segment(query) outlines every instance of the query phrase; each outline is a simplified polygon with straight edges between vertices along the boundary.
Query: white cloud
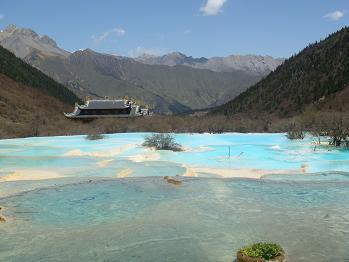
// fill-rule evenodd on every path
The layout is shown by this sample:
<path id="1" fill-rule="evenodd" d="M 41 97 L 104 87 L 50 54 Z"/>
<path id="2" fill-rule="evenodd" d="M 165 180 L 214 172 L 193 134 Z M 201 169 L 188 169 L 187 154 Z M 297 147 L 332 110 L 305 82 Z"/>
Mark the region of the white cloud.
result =
<path id="1" fill-rule="evenodd" d="M 97 36 L 92 36 L 93 41 L 97 44 L 99 44 L 105 41 L 106 39 L 109 35 L 109 33 L 107 32 L 105 32 L 100 35 L 96 37 Z"/>
<path id="2" fill-rule="evenodd" d="M 190 29 L 186 29 L 186 31 L 185 29 L 183 33 L 186 34 L 191 34 L 192 30 Z"/>
<path id="3" fill-rule="evenodd" d="M 119 27 L 102 33 L 101 35 L 97 36 L 92 36 L 93 41 L 97 44 L 103 43 L 107 38 L 114 35 L 114 36 L 121 37 L 125 35 L 126 34 L 126 30 L 122 28 Z"/>
<path id="4" fill-rule="evenodd" d="M 117 34 L 117 36 L 122 36 L 126 34 L 126 30 L 122 28 L 116 28 L 111 31 Z"/>
<path id="5" fill-rule="evenodd" d="M 223 7 L 223 5 L 228 1 L 226 0 L 207 0 L 206 4 L 200 8 L 200 10 L 204 15 L 211 16 L 218 15 L 221 11 Z"/>
<path id="6" fill-rule="evenodd" d="M 3 14 L 0 14 L 0 20 L 3 20 L 5 17 Z"/>
<path id="7" fill-rule="evenodd" d="M 164 54 L 166 51 L 166 49 L 156 48 L 146 48 L 142 46 L 141 46 L 136 47 L 136 48 L 129 51 L 128 54 L 131 57 L 137 57 L 143 55 L 147 55 L 158 56 Z"/>
<path id="8" fill-rule="evenodd" d="M 345 14 L 344 11 L 340 11 L 339 10 L 332 12 L 325 15 L 324 14 L 324 18 L 331 19 L 329 20 L 336 21 L 342 18 L 344 15 Z"/>

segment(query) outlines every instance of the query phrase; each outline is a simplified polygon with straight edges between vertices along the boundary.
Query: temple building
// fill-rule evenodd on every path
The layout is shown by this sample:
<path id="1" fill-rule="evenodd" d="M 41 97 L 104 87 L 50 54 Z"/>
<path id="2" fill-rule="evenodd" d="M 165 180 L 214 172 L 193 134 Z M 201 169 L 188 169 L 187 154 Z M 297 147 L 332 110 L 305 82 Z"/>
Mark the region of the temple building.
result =
<path id="1" fill-rule="evenodd" d="M 76 104 L 73 113 L 63 113 L 68 118 L 90 118 L 113 117 L 135 117 L 149 115 L 149 109 L 142 107 L 127 99 L 118 100 L 106 99 L 101 100 L 93 99 L 92 100 L 88 100 L 82 105 Z"/>

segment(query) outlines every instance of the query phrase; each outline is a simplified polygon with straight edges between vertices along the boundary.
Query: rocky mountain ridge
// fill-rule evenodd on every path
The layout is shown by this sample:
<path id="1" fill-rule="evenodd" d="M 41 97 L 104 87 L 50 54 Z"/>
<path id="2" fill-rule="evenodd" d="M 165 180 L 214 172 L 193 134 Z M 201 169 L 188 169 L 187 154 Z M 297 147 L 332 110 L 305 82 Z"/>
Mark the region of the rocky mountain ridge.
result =
<path id="1" fill-rule="evenodd" d="M 146 64 L 157 65 L 164 65 L 171 66 L 182 65 L 191 67 L 199 69 L 206 69 L 211 70 L 217 72 L 230 72 L 238 70 L 247 72 L 252 74 L 259 75 L 264 75 L 269 73 L 274 70 L 285 61 L 283 58 L 274 58 L 270 56 L 250 55 L 232 55 L 224 57 L 217 57 L 207 58 L 203 57 L 199 58 L 194 58 L 186 55 L 179 52 L 173 52 L 162 56 L 144 55 L 134 58 L 138 61 Z"/>
<path id="2" fill-rule="evenodd" d="M 29 55 L 33 52 L 39 50 L 43 55 L 48 56 L 68 56 L 70 53 L 58 47 L 55 41 L 46 35 L 40 36 L 34 31 L 30 29 L 18 28 L 14 25 L 10 25 L 0 32 L 0 45 L 11 51 L 16 54 L 17 57 L 24 58 Z"/>
<path id="3" fill-rule="evenodd" d="M 188 57 L 178 52 L 162 57 L 158 63 L 158 57 L 151 63 L 145 62 L 147 56 L 143 56 L 143 60 L 120 56 L 99 53 L 89 49 L 81 50 L 71 53 L 58 47 L 55 41 L 47 36 L 40 36 L 31 29 L 24 29 L 11 25 L 0 32 L 0 44 L 28 63 L 67 87 L 82 99 L 86 96 L 99 97 L 107 96 L 120 98 L 126 95 L 134 99 L 140 100 L 149 105 L 157 112 L 162 114 L 183 112 L 189 110 L 207 108 L 219 105 L 233 98 L 268 74 L 275 67 L 263 66 L 264 57 L 260 62 L 247 62 L 239 64 L 237 59 L 232 62 L 217 62 L 213 59 Z M 241 61 L 247 61 L 247 57 L 241 57 Z"/>

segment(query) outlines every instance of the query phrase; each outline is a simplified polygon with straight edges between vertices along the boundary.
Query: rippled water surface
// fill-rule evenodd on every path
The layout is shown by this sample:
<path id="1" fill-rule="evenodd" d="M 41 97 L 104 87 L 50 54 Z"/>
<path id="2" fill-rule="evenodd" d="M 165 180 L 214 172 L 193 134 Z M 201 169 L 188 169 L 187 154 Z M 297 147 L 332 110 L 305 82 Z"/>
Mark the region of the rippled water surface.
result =
<path id="1" fill-rule="evenodd" d="M 140 147 L 145 134 L 116 134 L 99 141 L 87 141 L 83 136 L 17 139 L 0 141 L 0 203 L 6 223 L 0 223 L 0 261 L 233 261 L 236 250 L 243 245 L 258 241 L 276 241 L 286 249 L 288 261 L 349 261 L 349 152 L 342 149 L 334 149 L 324 146 L 315 146 L 311 138 L 300 141 L 288 141 L 283 134 L 246 134 L 198 135 L 183 134 L 177 136 L 177 141 L 186 147 L 185 152 L 154 152 Z M 270 170 L 273 175 L 266 175 L 262 179 L 220 178 L 217 174 L 201 173 L 196 177 L 179 177 L 183 184 L 177 185 L 169 184 L 162 177 L 166 175 L 183 175 L 188 167 L 216 168 L 225 170 L 240 169 L 259 169 Z M 22 177 L 39 171 L 57 173 L 58 177 L 47 179 L 40 178 L 26 180 Z M 276 174 L 281 170 L 289 170 L 290 174 Z"/>

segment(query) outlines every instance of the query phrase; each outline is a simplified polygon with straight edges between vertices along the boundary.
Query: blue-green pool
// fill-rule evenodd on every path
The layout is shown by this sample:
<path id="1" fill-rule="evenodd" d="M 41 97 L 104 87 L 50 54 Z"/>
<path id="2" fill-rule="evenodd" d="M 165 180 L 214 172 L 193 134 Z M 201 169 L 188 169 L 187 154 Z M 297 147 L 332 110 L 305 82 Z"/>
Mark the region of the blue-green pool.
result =
<path id="1" fill-rule="evenodd" d="M 32 138 L 0 140 L 0 205 L 7 222 L 0 224 L 0 261 L 233 261 L 236 250 L 243 245 L 258 241 L 272 241 L 280 243 L 286 249 L 288 261 L 348 261 L 349 252 L 349 151 L 316 145 L 310 136 L 301 141 L 288 141 L 284 134 L 178 134 L 175 139 L 187 149 L 182 152 L 154 152 L 141 147 L 145 133 L 107 135 L 105 139 L 97 141 L 87 141 L 84 136 Z M 224 170 L 226 175 L 231 170 L 267 170 L 271 173 L 259 179 L 246 179 L 243 171 L 240 178 L 221 177 L 219 173 L 198 172 L 197 177 L 179 177 L 181 185 L 168 184 L 162 177 L 166 175 L 184 175 L 187 169 L 203 168 Z M 44 179 L 45 173 L 58 176 Z M 42 174 L 36 178 L 35 172 Z"/>

